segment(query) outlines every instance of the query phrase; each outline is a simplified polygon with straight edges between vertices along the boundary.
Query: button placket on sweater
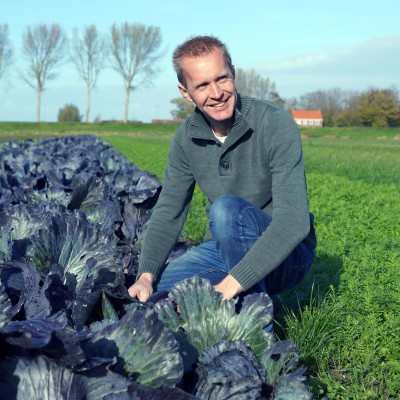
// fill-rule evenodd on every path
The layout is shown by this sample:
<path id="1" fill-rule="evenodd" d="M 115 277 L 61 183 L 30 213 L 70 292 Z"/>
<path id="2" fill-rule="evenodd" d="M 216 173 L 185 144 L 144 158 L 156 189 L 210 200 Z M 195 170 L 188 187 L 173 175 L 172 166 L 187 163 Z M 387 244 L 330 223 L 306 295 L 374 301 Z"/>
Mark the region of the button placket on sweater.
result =
<path id="1" fill-rule="evenodd" d="M 226 160 L 222 160 L 220 164 L 220 166 L 223 170 L 227 171 L 229 168 L 229 164 Z"/>
<path id="2" fill-rule="evenodd" d="M 222 144 L 221 152 L 219 156 L 219 174 L 220 176 L 224 176 L 231 175 L 232 173 L 232 169 L 230 153 L 230 149 L 229 147 L 224 149 Z"/>
<path id="3" fill-rule="evenodd" d="M 232 168 L 231 161 L 229 155 L 229 151 L 224 151 L 222 155 L 221 153 L 219 164 L 219 172 L 220 176 L 232 175 Z"/>

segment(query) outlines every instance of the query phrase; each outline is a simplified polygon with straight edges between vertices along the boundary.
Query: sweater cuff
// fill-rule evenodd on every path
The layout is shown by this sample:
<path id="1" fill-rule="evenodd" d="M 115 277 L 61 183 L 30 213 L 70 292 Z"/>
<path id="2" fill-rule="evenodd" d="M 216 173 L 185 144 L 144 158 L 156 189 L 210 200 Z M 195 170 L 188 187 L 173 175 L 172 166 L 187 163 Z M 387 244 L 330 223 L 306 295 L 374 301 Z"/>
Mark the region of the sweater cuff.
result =
<path id="1" fill-rule="evenodd" d="M 248 263 L 242 260 L 232 268 L 228 273 L 235 278 L 240 284 L 245 291 L 246 291 L 263 278 L 256 274 L 252 267 Z"/>
<path id="2" fill-rule="evenodd" d="M 159 263 L 149 259 L 139 259 L 139 267 L 136 279 L 137 279 L 144 273 L 150 273 L 153 275 L 153 279 L 155 282 L 158 278 L 160 274 L 161 270 Z"/>

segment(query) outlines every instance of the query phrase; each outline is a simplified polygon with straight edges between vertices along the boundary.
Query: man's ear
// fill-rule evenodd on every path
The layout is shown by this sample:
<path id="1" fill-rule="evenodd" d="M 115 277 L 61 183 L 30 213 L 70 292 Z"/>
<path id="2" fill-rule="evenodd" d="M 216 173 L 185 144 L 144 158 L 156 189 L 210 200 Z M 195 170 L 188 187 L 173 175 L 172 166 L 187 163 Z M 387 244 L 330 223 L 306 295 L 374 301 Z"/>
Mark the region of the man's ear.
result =
<path id="1" fill-rule="evenodd" d="M 179 83 L 178 86 L 178 88 L 182 96 L 188 101 L 192 103 L 193 103 L 193 101 L 189 94 L 187 90 L 183 85 Z"/>

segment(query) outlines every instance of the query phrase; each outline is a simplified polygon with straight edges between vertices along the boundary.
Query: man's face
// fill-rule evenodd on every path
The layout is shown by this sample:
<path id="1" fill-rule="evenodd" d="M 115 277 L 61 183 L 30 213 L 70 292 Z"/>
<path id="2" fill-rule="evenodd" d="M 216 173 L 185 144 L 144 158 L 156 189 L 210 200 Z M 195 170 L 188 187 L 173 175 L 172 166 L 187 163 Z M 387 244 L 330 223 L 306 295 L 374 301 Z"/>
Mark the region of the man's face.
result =
<path id="1" fill-rule="evenodd" d="M 224 127 L 230 127 L 236 102 L 236 91 L 234 83 L 234 72 L 225 63 L 222 53 L 219 49 L 216 49 L 209 54 L 199 57 L 185 57 L 182 64 L 183 68 L 183 74 L 185 85 L 179 84 L 178 86 L 181 93 L 188 101 L 193 102 L 215 128 Z"/>

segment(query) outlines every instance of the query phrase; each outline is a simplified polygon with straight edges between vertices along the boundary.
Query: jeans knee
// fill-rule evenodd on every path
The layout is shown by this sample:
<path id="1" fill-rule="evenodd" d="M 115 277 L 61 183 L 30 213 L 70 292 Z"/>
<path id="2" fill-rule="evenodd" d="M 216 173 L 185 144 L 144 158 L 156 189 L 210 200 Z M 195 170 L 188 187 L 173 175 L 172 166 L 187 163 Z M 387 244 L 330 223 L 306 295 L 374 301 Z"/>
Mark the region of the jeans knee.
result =
<path id="1" fill-rule="evenodd" d="M 216 240 L 221 234 L 224 236 L 229 235 L 230 230 L 229 227 L 231 227 L 233 222 L 237 217 L 240 209 L 240 205 L 243 200 L 240 197 L 232 195 L 220 196 L 211 207 L 209 215 L 210 228 Z"/>
<path id="2" fill-rule="evenodd" d="M 236 214 L 236 210 L 238 202 L 238 199 L 242 199 L 240 197 L 231 195 L 227 195 L 219 197 L 215 200 L 210 209 L 209 216 L 210 220 L 217 221 L 225 221 L 231 218 L 229 216 Z"/>
<path id="3" fill-rule="evenodd" d="M 210 229 L 215 239 L 228 239 L 231 235 L 235 236 L 239 235 L 243 236 L 244 232 L 251 235 L 261 235 L 271 222 L 272 218 L 260 209 L 239 196 L 231 195 L 219 197 L 213 204 L 210 209 L 209 217 L 210 225 Z"/>

